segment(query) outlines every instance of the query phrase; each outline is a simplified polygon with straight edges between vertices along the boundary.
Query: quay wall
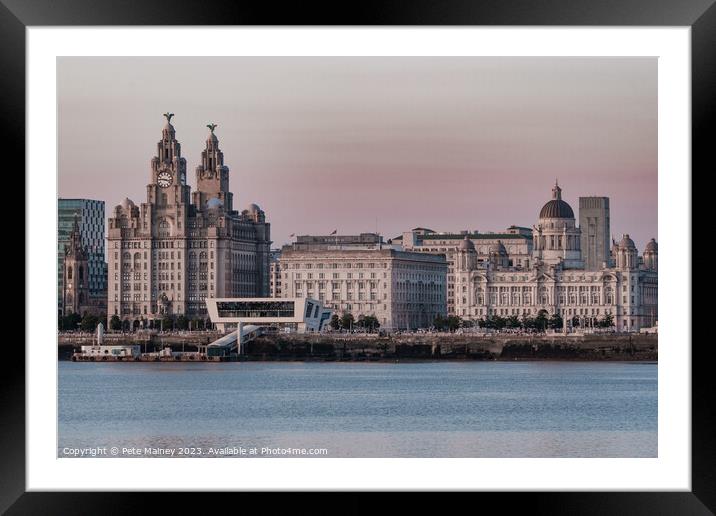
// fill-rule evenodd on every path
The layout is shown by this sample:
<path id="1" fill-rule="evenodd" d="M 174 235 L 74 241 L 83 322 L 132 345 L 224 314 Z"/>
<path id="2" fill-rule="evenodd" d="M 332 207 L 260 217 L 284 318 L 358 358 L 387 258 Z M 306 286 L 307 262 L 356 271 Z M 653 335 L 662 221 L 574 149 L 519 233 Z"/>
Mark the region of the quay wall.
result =
<path id="1" fill-rule="evenodd" d="M 493 335 L 417 334 L 405 334 L 380 337 L 360 335 L 275 334 L 262 336 L 246 344 L 247 358 L 266 359 L 281 357 L 339 359 L 457 359 L 490 360 L 637 360 L 654 361 L 658 359 L 658 335 L 627 335 Z"/>
<path id="2" fill-rule="evenodd" d="M 496 360 L 636 360 L 654 361 L 658 359 L 658 336 L 654 334 L 572 335 L 540 335 L 500 334 L 488 335 L 462 334 L 403 334 L 384 336 L 373 335 L 317 334 L 287 334 L 279 333 L 262 336 L 246 344 L 244 360 L 407 360 L 415 359 Z M 105 344 L 139 344 L 142 352 L 158 351 L 168 346 L 174 351 L 197 352 L 198 346 L 207 344 L 223 335 L 219 332 L 188 332 L 184 334 L 105 334 Z M 69 359 L 74 351 L 79 351 L 80 346 L 94 344 L 94 335 L 60 334 L 57 356 L 62 359 Z"/>

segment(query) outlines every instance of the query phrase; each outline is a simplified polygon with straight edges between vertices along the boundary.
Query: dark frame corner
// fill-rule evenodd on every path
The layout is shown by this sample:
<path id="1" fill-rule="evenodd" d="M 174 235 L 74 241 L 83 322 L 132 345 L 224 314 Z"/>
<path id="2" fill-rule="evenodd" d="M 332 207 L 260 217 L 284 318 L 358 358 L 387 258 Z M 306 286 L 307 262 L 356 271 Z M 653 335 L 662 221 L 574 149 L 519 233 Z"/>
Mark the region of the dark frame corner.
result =
<path id="1" fill-rule="evenodd" d="M 83 0 L 0 0 L 0 86 L 0 111 L 6 155 L 16 158 L 15 169 L 25 169 L 25 27 L 40 25 L 427 25 L 530 25 L 691 26 L 692 41 L 692 177 L 714 171 L 713 142 L 708 130 L 714 124 L 716 81 L 716 5 L 713 0 L 629 0 L 598 2 L 583 0 L 505 0 L 501 2 L 461 0 L 431 2 L 427 0 L 375 2 L 368 0 L 329 11 L 310 3 L 290 3 L 278 10 L 272 3 L 219 1 L 205 2 L 148 0 L 119 2 Z M 692 347 L 692 491 L 688 493 L 480 493 L 481 500 L 499 502 L 503 510 L 522 506 L 537 514 L 573 513 L 596 514 L 716 514 L 716 431 L 714 424 L 713 379 L 714 347 L 706 336 Z M 14 358 L 2 377 L 0 408 L 3 412 L 0 430 L 3 456 L 0 462 L 0 510 L 12 514 L 54 513 L 87 514 L 141 512 L 148 500 L 160 498 L 165 510 L 186 510 L 199 501 L 189 493 L 162 494 L 96 493 L 25 493 L 25 367 L 24 355 Z M 328 507 L 325 500 L 317 493 L 292 498 L 291 509 Z M 352 494 L 342 508 L 354 512 L 372 510 L 373 502 Z M 425 496 L 415 494 L 403 509 L 426 509 Z"/>

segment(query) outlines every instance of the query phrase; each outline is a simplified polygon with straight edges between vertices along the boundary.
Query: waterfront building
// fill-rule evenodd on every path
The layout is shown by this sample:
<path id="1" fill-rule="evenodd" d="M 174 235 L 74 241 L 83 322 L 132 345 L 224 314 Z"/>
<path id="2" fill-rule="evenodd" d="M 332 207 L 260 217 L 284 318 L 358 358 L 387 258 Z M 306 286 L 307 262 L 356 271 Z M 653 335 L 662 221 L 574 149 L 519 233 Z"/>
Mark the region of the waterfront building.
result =
<path id="1" fill-rule="evenodd" d="M 197 189 L 192 193 L 186 177 L 186 160 L 182 155 L 171 120 L 174 114 L 168 113 L 156 154 L 151 160 L 146 202 L 137 205 L 128 198 L 113 209 L 108 226 L 109 279 L 108 300 L 108 314 L 131 320 L 163 318 L 168 315 L 184 315 L 190 318 L 206 316 L 205 299 L 213 297 L 267 297 L 269 293 L 270 224 L 266 220 L 265 213 L 255 204 L 240 212 L 233 208 L 233 195 L 229 189 L 229 172 L 215 132 L 216 125 L 211 123 L 199 166 L 195 169 Z"/>
<path id="2" fill-rule="evenodd" d="M 448 314 L 455 314 L 455 262 L 458 249 L 465 236 L 474 244 L 477 255 L 476 259 L 479 264 L 488 260 L 499 261 L 509 266 L 524 267 L 529 267 L 532 256 L 532 229 L 513 225 L 502 232 L 497 233 L 491 232 L 481 233 L 477 231 L 463 231 L 454 233 L 444 232 L 438 232 L 425 228 L 416 228 L 390 240 L 392 244 L 400 246 L 407 251 L 445 255 L 448 264 L 446 297 Z"/>
<path id="3" fill-rule="evenodd" d="M 358 235 L 298 236 L 295 243 L 283 247 L 279 259 L 282 284 L 281 297 L 286 298 L 315 298 L 339 314 L 351 313 L 356 320 L 361 316 L 375 315 L 383 329 L 408 329 L 425 328 L 431 326 L 436 316 L 446 316 L 446 285 L 447 263 L 444 255 L 434 255 L 401 250 L 399 246 L 384 243 L 381 236 L 373 233 Z"/>
<path id="4" fill-rule="evenodd" d="M 581 259 L 581 237 L 579 229 L 575 227 L 572 209 L 561 197 L 561 189 L 555 184 L 552 198 L 541 210 L 533 232 L 534 250 L 528 266 L 511 265 L 497 249 L 488 260 L 480 261 L 473 241 L 467 234 L 460 243 L 455 262 L 455 314 L 463 318 L 477 320 L 496 315 L 503 317 L 522 316 L 535 317 L 541 309 L 551 315 L 559 313 L 564 319 L 575 320 L 583 327 L 593 325 L 608 315 L 612 317 L 617 331 L 638 331 L 643 327 L 652 327 L 656 325 L 658 314 L 657 242 L 652 238 L 640 259 L 634 241 L 626 233 L 618 243 L 614 242 L 609 263 L 604 260 L 598 270 L 587 269 Z"/>
<path id="5" fill-rule="evenodd" d="M 61 315 L 79 314 L 81 315 L 90 314 L 98 316 L 106 314 L 106 291 L 93 291 L 90 287 L 90 261 L 91 253 L 87 246 L 82 245 L 81 232 L 79 226 L 79 218 L 76 217 L 69 237 L 69 241 L 65 246 L 63 262 L 63 274 L 61 298 Z"/>
<path id="6" fill-rule="evenodd" d="M 585 270 L 598 270 L 606 265 L 610 265 L 610 224 L 609 197 L 579 197 L 579 228 L 581 232 L 581 244 L 582 254 Z"/>
<path id="7" fill-rule="evenodd" d="M 279 261 L 281 253 L 280 249 L 273 249 L 269 254 L 269 281 L 270 297 L 275 298 L 281 297 L 281 280 L 280 265 Z"/>
<path id="8" fill-rule="evenodd" d="M 59 198 L 58 203 L 58 235 L 57 239 L 58 315 L 69 313 L 63 303 L 65 270 L 64 265 L 66 247 L 70 244 L 70 238 L 76 221 L 78 228 L 79 240 L 78 245 L 87 252 L 87 266 L 85 270 L 88 294 L 95 298 L 104 297 L 106 304 L 107 288 L 107 265 L 105 261 L 105 201 L 79 198 L 75 199 Z"/>
<path id="9" fill-rule="evenodd" d="M 238 330 L 240 325 L 251 324 L 266 326 L 275 326 L 300 333 L 318 332 L 325 327 L 330 319 L 332 311 L 317 300 L 308 298 L 286 298 L 278 299 L 256 298 L 211 298 L 206 301 L 209 315 L 221 331 Z"/>

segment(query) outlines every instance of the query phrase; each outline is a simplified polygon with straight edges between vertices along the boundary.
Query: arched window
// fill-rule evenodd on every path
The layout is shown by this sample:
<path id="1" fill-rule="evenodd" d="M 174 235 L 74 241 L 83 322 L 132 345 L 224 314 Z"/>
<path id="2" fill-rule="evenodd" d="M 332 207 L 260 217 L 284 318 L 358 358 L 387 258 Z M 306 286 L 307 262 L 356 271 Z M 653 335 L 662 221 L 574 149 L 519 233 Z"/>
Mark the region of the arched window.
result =
<path id="1" fill-rule="evenodd" d="M 72 266 L 68 266 L 68 270 L 67 275 L 68 280 L 72 280 L 73 275 L 73 271 Z"/>
<path id="2" fill-rule="evenodd" d="M 82 266 L 79 266 L 78 272 L 79 276 L 78 277 L 80 282 L 82 282 L 84 278 L 84 270 Z M 81 298 L 80 301 L 81 302 L 82 302 Z"/>
<path id="3" fill-rule="evenodd" d="M 544 305 L 549 304 L 549 299 L 548 292 L 546 288 L 542 287 L 541 289 L 540 287 L 540 303 Z"/>
<path id="4" fill-rule="evenodd" d="M 80 304 L 84 303 L 84 294 L 82 293 L 80 293 L 78 297 L 78 301 Z"/>

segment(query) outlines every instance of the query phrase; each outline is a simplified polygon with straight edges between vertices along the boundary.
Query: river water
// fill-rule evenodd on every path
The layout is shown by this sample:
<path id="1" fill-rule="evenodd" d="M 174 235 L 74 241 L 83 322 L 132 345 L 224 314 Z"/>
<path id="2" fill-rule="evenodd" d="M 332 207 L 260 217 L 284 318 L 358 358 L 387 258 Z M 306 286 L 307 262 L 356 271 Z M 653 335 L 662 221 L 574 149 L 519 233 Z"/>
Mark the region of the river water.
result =
<path id="1" fill-rule="evenodd" d="M 338 363 L 292 362 L 191 363 L 80 363 L 60 361 L 59 365 L 58 434 L 58 457 L 77 456 L 80 450 L 102 448 L 107 456 L 141 456 L 352 457 L 657 457 L 657 367 L 656 363 L 614 362 L 493 362 Z"/>

